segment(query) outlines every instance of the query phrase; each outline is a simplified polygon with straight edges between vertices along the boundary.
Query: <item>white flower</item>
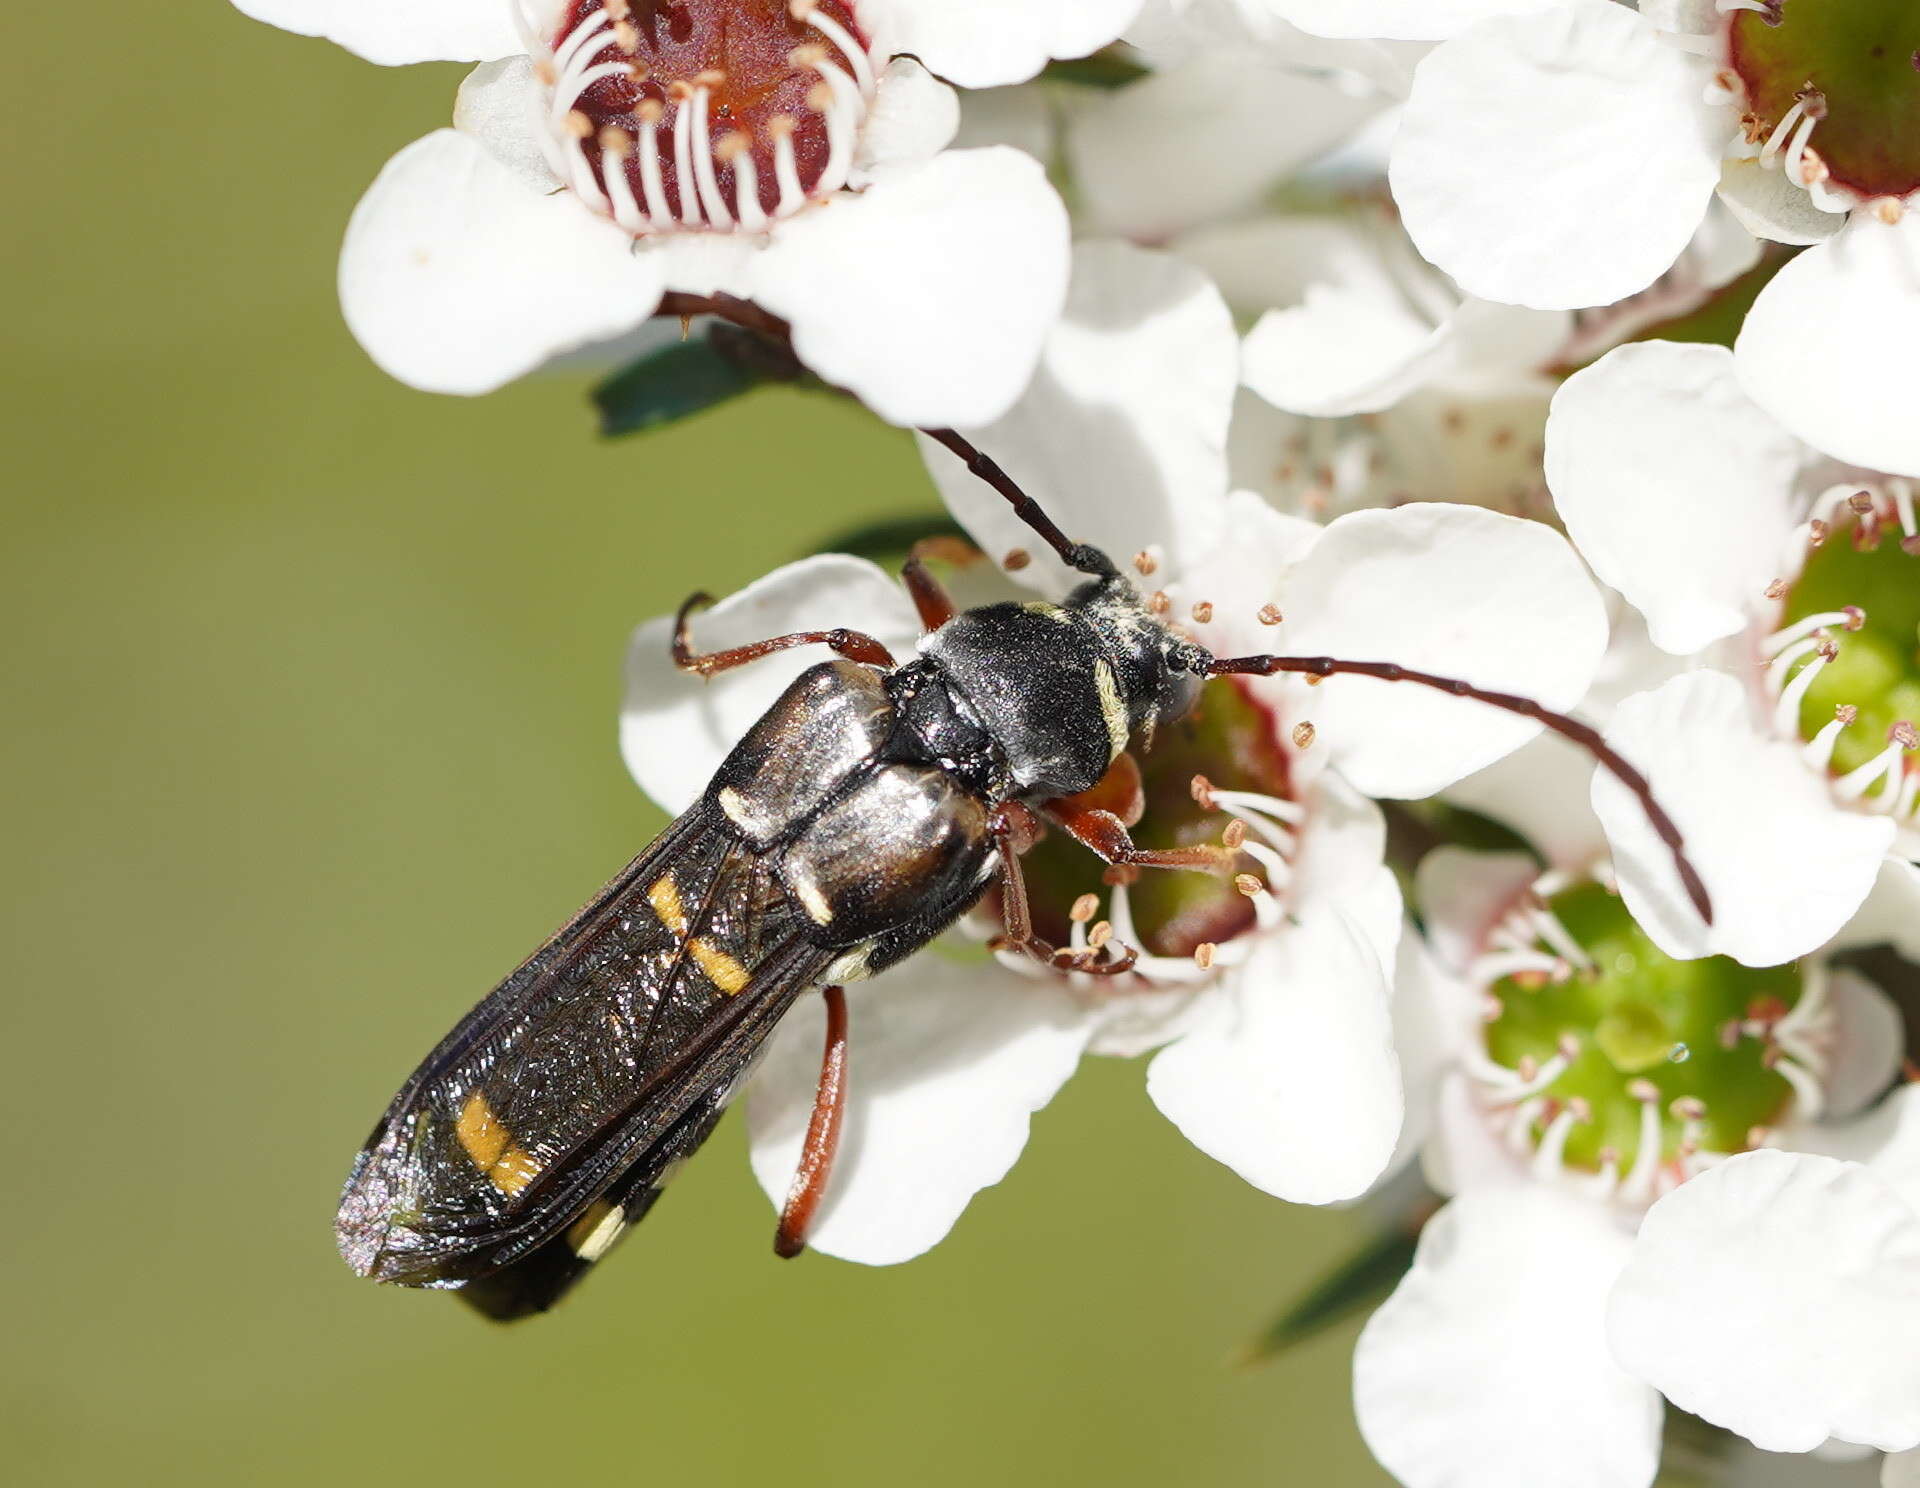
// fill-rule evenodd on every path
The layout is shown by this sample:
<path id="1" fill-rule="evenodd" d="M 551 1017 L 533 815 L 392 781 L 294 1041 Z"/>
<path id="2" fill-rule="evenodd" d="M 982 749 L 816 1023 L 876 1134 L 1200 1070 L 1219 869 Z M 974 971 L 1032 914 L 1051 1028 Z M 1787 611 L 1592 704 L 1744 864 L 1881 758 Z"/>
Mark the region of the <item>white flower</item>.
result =
<path id="1" fill-rule="evenodd" d="M 1526 722 L 1364 680 L 1309 689 L 1270 679 L 1217 684 L 1195 727 L 1165 724 L 1142 762 L 1150 825 L 1177 820 L 1212 838 L 1235 819 L 1266 886 L 1250 898 L 1221 882 L 1181 875 L 1198 897 L 1171 907 L 1154 882 L 1105 884 L 1093 858 L 1052 838 L 1025 863 L 1036 913 L 1058 922 L 1060 940 L 1083 946 L 1100 925 L 1145 954 L 1123 978 L 1063 976 L 1018 956 L 931 950 L 852 992 L 850 1130 L 813 1243 L 830 1253 L 879 1264 L 904 1259 L 939 1241 L 975 1192 L 1004 1174 L 1025 1142 L 1028 1121 L 1086 1053 L 1158 1053 L 1147 1072 L 1149 1096 L 1199 1146 L 1266 1191 L 1308 1203 L 1352 1197 L 1378 1176 L 1394 1148 L 1402 1113 L 1387 1003 L 1400 914 L 1377 809 L 1360 792 L 1421 794 L 1511 748 L 1531 731 Z M 1365 513 L 1321 529 L 1225 491 L 1224 441 L 1235 376 L 1235 333 L 1221 299 L 1190 266 L 1134 248 L 1094 244 L 1079 250 L 1073 295 L 1028 395 L 1001 423 L 972 433 L 1077 536 L 1140 559 L 1170 616 L 1213 606 L 1193 633 L 1226 654 L 1257 650 L 1286 635 L 1303 647 L 1459 663 L 1477 675 L 1561 700 L 1579 692 L 1601 645 L 1601 618 L 1569 549 L 1546 528 L 1460 507 Z M 701 684 L 671 670 L 662 620 L 635 636 L 622 743 L 636 780 L 669 810 L 691 803 L 730 744 L 810 658 L 782 655 Z M 899 589 L 869 564 L 832 556 L 790 566 L 700 617 L 701 643 L 718 646 L 814 625 L 865 628 L 906 655 L 914 613 Z M 803 1011 L 778 1032 L 747 1099 L 755 1169 L 771 1195 L 786 1192 L 819 1065 L 819 1028 Z M 1031 538 L 942 448 L 927 453 L 959 516 L 987 552 L 1028 558 L 1014 577 L 1060 594 L 1068 582 Z M 1258 617 L 1276 599 L 1296 612 L 1276 627 Z M 1204 765 L 1211 784 L 1189 790 Z"/>
<path id="2" fill-rule="evenodd" d="M 954 92 L 927 69 L 961 81 L 1006 82 L 1112 38 L 1137 9 L 1137 0 L 1064 0 L 955 7 L 926 0 L 796 0 L 790 5 L 698 0 L 662 9 L 613 0 L 406 0 L 378 8 L 315 0 L 249 0 L 244 9 L 297 30 L 327 34 L 382 62 L 485 57 L 461 90 L 454 126 L 409 145 L 388 164 L 355 212 L 341 259 L 341 295 L 348 323 L 376 361 L 400 379 L 434 392 L 484 393 L 576 347 L 625 334 L 657 311 L 664 293 L 732 294 L 790 322 L 795 351 L 813 371 L 902 425 L 978 421 L 1001 412 L 1024 385 L 1065 287 L 1068 224 L 1061 204 L 1035 161 L 1011 149 L 947 150 L 958 117 Z"/>
<path id="3" fill-rule="evenodd" d="M 1628 904 L 1670 955 L 1725 953 L 1751 965 L 1775 964 L 1824 943 L 1856 912 L 1883 869 L 1910 874 L 1920 851 L 1920 675 L 1911 644 L 1920 616 L 1920 542 L 1911 483 L 1829 461 L 1779 427 L 1744 395 L 1725 349 L 1654 342 L 1621 348 L 1569 379 L 1555 399 L 1547 433 L 1546 475 L 1569 534 L 1599 576 L 1644 613 L 1653 641 L 1669 653 L 1708 662 L 1620 704 L 1609 737 L 1649 775 L 1719 897 L 1719 921 L 1709 932 L 1685 905 L 1670 866 L 1633 803 L 1607 780 L 1594 790 Z"/>
<path id="4" fill-rule="evenodd" d="M 1665 0 L 1633 10 L 1608 0 L 1555 0 L 1473 25 L 1445 42 L 1419 65 L 1391 163 L 1393 191 L 1420 251 L 1475 295 L 1549 308 L 1604 304 L 1639 291 L 1674 263 L 1716 192 L 1755 233 L 1790 244 L 1819 244 L 1763 291 L 1738 354 L 1751 394 L 1800 436 L 1842 458 L 1880 469 L 1920 475 L 1920 451 L 1905 352 L 1920 321 L 1920 228 L 1904 220 L 1903 203 L 1920 185 L 1920 144 L 1899 99 L 1913 89 L 1903 4 L 1890 0 L 1882 25 L 1851 8 L 1837 30 L 1838 8 L 1760 0 Z M 1861 34 L 1889 37 L 1871 59 Z"/>
<path id="5" fill-rule="evenodd" d="M 1440 850 L 1417 875 L 1428 940 L 1403 946 L 1399 1016 L 1412 1128 L 1433 1130 L 1424 1155 L 1430 1179 L 1453 1197 L 1423 1232 L 1414 1268 L 1366 1327 L 1355 1355 L 1356 1410 L 1374 1453 L 1408 1488 L 1644 1488 L 1658 1466 L 1662 1396 L 1772 1450 L 1809 1451 L 1831 1437 L 1892 1450 L 1920 1443 L 1920 1357 L 1909 1347 L 1920 1289 L 1920 1091 L 1908 1085 L 1875 1106 L 1899 1067 L 1899 1014 L 1866 980 L 1814 956 L 1794 969 L 1752 972 L 1727 962 L 1666 963 L 1603 888 L 1573 865 L 1593 865 L 1599 834 L 1573 831 L 1545 877 L 1530 857 Z M 1884 939 L 1884 926 L 1861 919 L 1834 948 Z M 1908 920 L 1904 952 L 1920 951 L 1920 919 Z M 1577 785 L 1559 797 L 1569 818 L 1581 817 Z M 1894 914 L 1917 907 L 1896 884 Z M 1513 803 L 1537 818 L 1545 802 Z"/>

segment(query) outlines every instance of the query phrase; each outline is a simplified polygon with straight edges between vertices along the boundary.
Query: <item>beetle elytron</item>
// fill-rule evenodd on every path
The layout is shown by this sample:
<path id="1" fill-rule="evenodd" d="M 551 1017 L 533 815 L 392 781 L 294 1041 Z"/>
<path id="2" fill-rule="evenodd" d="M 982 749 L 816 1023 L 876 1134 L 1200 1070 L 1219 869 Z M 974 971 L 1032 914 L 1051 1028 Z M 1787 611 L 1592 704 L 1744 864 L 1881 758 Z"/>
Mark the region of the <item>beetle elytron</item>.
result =
<path id="1" fill-rule="evenodd" d="M 1086 800 L 1130 742 L 1190 709 L 1205 679 L 1228 673 L 1358 674 L 1431 686 L 1532 717 L 1586 747 L 1639 796 L 1703 915 L 1707 896 L 1643 778 L 1585 725 L 1526 700 L 1384 663 L 1270 655 L 1221 659 L 1162 624 L 1103 552 L 1071 542 L 993 463 L 949 430 L 933 433 L 993 486 L 1083 581 L 1064 603 L 1003 603 L 957 612 L 916 553 L 903 574 L 927 631 L 918 658 L 900 666 L 876 639 L 849 631 L 802 632 L 703 656 L 693 650 L 684 606 L 672 646 L 680 667 L 707 676 L 789 647 L 821 643 L 837 655 L 803 673 L 730 753 L 703 796 L 444 1039 L 397 1094 L 351 1171 L 336 1222 L 340 1250 L 355 1271 L 382 1281 L 454 1289 L 492 1318 L 515 1318 L 547 1309 L 652 1205 L 674 1168 L 707 1138 L 762 1041 L 803 991 L 822 986 L 828 1001 L 828 1044 L 818 1100 L 775 1247 L 796 1254 L 827 1182 L 844 1103 L 846 1020 L 839 984 L 876 973 L 926 945 L 999 883 L 1007 943 L 1068 969 L 1114 975 L 1133 964 L 1132 947 L 1059 952 L 1033 934 L 1018 859 L 1045 817 L 1113 865 L 1219 870 L 1227 849 L 1207 846 L 1153 851 L 1134 847 L 1120 818 Z"/>

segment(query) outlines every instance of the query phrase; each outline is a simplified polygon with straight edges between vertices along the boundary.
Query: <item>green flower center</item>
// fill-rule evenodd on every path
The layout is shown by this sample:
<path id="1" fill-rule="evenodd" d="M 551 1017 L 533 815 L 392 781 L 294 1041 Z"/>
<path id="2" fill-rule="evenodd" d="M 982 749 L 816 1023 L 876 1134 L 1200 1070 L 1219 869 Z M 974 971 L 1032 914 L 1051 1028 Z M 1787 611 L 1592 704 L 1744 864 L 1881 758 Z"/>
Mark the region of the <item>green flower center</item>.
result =
<path id="1" fill-rule="evenodd" d="M 1796 716 L 1801 734 L 1810 741 L 1835 725 L 1831 769 L 1842 777 L 1882 757 L 1920 722 L 1920 538 L 1905 534 L 1895 509 L 1862 492 L 1839 507 L 1840 524 L 1818 526 L 1805 566 L 1784 595 L 1781 635 L 1823 619 L 1825 625 L 1781 651 L 1782 658 L 1812 642 L 1811 658 L 1788 685 L 1788 696 L 1805 681 Z M 1901 775 L 1920 771 L 1920 755 L 1909 751 L 1880 790 L 1901 789 Z"/>
<path id="2" fill-rule="evenodd" d="M 1809 143 L 1833 183 L 1869 197 L 1903 198 L 1920 187 L 1920 7 L 1911 0 L 1765 0 L 1766 9 L 1733 11 L 1728 36 L 1728 61 L 1746 88 L 1748 137 L 1764 143 L 1785 125 L 1784 147 L 1811 120 Z"/>
<path id="3" fill-rule="evenodd" d="M 1643 1137 L 1656 1128 L 1661 1163 L 1684 1159 L 1694 1151 L 1744 1151 L 1786 1114 L 1795 1096 L 1774 1034 L 1801 999 L 1804 975 L 1796 965 L 1754 970 L 1722 957 L 1678 962 L 1662 953 L 1637 925 L 1617 895 L 1588 881 L 1554 894 L 1543 906 L 1530 895 L 1498 927 L 1482 965 L 1527 964 L 1488 985 L 1486 1051 L 1521 1084 L 1539 1087 L 1531 1131 L 1537 1142 L 1559 1122 L 1565 1133 L 1564 1162 L 1585 1170 L 1644 1168 Z"/>
<path id="4" fill-rule="evenodd" d="M 1196 708 L 1181 720 L 1162 724 L 1140 764 L 1144 813 L 1130 831 L 1137 846 L 1170 849 L 1220 842 L 1229 820 L 1217 803 L 1203 803 L 1194 781 L 1200 776 L 1218 792 L 1251 792 L 1290 810 L 1288 756 L 1277 740 L 1275 718 L 1235 681 L 1210 683 Z M 1069 943 L 1076 903 L 1085 911 L 1086 895 L 1106 896 L 1110 885 L 1123 876 L 1136 947 L 1148 957 L 1191 958 L 1202 945 L 1221 946 L 1254 926 L 1256 914 L 1252 901 L 1227 874 L 1158 870 L 1124 874 L 1110 870 L 1104 879 L 1100 862 L 1063 832 L 1053 831 L 1022 859 L 1036 932 L 1058 946 Z M 1264 878 L 1263 864 L 1243 856 L 1238 868 Z M 1269 821 L 1269 829 L 1286 833 L 1284 826 Z"/>

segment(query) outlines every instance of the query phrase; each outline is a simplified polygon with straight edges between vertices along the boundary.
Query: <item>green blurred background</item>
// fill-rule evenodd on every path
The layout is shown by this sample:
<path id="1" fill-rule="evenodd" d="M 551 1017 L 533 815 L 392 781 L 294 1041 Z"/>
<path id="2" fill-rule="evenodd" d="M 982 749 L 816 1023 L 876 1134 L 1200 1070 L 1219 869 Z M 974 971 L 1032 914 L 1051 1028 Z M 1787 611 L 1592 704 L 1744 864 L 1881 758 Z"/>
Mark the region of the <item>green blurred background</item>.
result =
<path id="1" fill-rule="evenodd" d="M 1145 1101 L 1137 1065 L 1093 1063 L 1037 1121 L 1028 1155 L 931 1256 L 891 1271 L 770 1255 L 771 1219 L 731 1122 L 604 1274 L 550 1319 L 495 1330 L 448 1300 L 354 1280 L 333 1254 L 330 1211 L 352 1150 L 402 1075 L 452 1020 L 641 844 L 661 820 L 624 776 L 614 745 L 618 668 L 627 630 L 695 585 L 732 588 L 856 520 L 934 506 L 910 443 L 846 408 L 780 391 L 619 446 L 595 440 L 580 378 L 547 378 L 474 403 L 411 393 L 367 364 L 337 318 L 335 248 L 354 199 L 391 150 L 446 119 L 458 69 L 381 70 L 201 0 L 188 6 L 13 7 L 10 138 L 5 229 L 6 613 L 9 948 L 4 1477 L 16 1483 L 836 1483 L 1377 1484 L 1347 1406 L 1348 1327 L 1257 1373 L 1227 1361 L 1286 1298 L 1358 1236 L 1353 1217 L 1289 1210 L 1190 1149 Z"/>

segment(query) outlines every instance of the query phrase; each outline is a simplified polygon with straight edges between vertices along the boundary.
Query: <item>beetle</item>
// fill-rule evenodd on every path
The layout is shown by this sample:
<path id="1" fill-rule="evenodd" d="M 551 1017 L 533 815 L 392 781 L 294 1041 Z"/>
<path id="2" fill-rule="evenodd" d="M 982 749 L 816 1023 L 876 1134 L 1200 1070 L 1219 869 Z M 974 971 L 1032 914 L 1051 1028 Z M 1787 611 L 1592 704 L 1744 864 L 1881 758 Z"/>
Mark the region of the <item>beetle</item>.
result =
<path id="1" fill-rule="evenodd" d="M 706 677 L 793 647 L 823 645 L 835 655 L 803 672 L 730 752 L 702 796 L 448 1034 L 400 1089 L 358 1157 L 346 1184 L 335 1229 L 343 1257 L 359 1275 L 412 1286 L 453 1289 L 491 1318 L 513 1319 L 548 1309 L 652 1206 L 675 1169 L 709 1136 L 765 1038 L 804 991 L 822 988 L 829 1026 L 816 1105 L 774 1241 L 780 1255 L 798 1254 L 827 1185 L 845 1106 L 848 1025 L 842 985 L 892 966 L 927 944 L 998 885 L 1005 944 L 1066 970 L 1116 976 L 1134 964 L 1134 947 L 1057 949 L 1033 933 L 1019 857 L 1050 821 L 1113 866 L 1221 871 L 1234 856 L 1225 846 L 1140 849 L 1096 790 L 1131 743 L 1190 710 L 1207 679 L 1228 674 L 1363 675 L 1433 687 L 1535 719 L 1587 749 L 1638 796 L 1704 917 L 1712 909 L 1674 828 L 1642 777 L 1587 725 L 1523 698 L 1383 662 L 1275 655 L 1220 658 L 1161 622 L 1103 551 L 1068 539 L 992 460 L 952 430 L 928 431 L 996 490 L 1081 581 L 1064 602 L 1004 602 L 958 611 L 916 549 L 902 574 L 926 632 L 916 658 L 901 665 L 874 637 L 845 630 L 799 632 L 707 654 L 694 649 L 690 626 L 703 594 L 681 607 L 671 646 L 679 668 Z"/>

